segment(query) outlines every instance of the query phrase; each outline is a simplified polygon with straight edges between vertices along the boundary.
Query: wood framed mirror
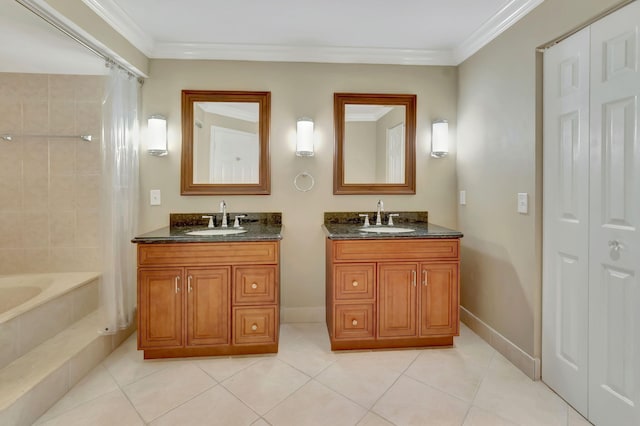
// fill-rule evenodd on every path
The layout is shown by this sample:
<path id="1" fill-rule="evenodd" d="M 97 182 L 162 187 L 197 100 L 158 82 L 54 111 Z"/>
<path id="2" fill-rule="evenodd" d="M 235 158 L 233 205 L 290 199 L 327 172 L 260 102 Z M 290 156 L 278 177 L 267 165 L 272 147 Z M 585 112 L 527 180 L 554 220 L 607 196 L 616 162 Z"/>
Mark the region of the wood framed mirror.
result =
<path id="1" fill-rule="evenodd" d="M 270 92 L 182 90 L 182 150 L 181 173 L 181 195 L 270 195 L 270 164 L 269 141 L 270 117 Z"/>
<path id="2" fill-rule="evenodd" d="M 334 93 L 334 104 L 335 148 L 334 153 L 334 194 L 416 194 L 415 166 L 416 138 L 416 95 L 408 94 L 384 94 Z"/>

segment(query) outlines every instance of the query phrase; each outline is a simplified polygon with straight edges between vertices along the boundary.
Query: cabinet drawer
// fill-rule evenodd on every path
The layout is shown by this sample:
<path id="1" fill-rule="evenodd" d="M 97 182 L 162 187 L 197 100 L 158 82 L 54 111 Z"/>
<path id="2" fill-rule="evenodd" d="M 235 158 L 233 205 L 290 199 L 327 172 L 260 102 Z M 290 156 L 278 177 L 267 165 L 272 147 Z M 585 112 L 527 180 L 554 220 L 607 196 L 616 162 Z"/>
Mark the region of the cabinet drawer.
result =
<path id="1" fill-rule="evenodd" d="M 338 262 L 345 261 L 382 261 L 393 260 L 408 261 L 417 260 L 422 261 L 426 260 L 459 259 L 459 239 L 406 239 L 404 240 L 333 240 L 333 260 Z"/>
<path id="2" fill-rule="evenodd" d="M 244 267 L 234 267 L 234 289 L 233 298 L 234 304 L 275 304 L 277 300 L 277 266 L 261 266 L 257 267 L 248 266 Z"/>
<path id="3" fill-rule="evenodd" d="M 375 294 L 375 264 L 345 264 L 334 266 L 335 300 L 373 299 Z"/>
<path id="4" fill-rule="evenodd" d="M 200 243 L 156 244 L 138 244 L 138 266 L 199 266 L 239 264 L 277 264 L 279 257 L 279 244 L 276 240 L 266 242 Z"/>
<path id="5" fill-rule="evenodd" d="M 276 316 L 277 314 L 275 305 L 270 307 L 256 308 L 233 308 L 233 345 L 276 343 Z"/>
<path id="6" fill-rule="evenodd" d="M 335 322 L 334 339 L 359 339 L 374 338 L 374 307 L 372 303 L 370 304 L 339 304 L 335 305 Z"/>

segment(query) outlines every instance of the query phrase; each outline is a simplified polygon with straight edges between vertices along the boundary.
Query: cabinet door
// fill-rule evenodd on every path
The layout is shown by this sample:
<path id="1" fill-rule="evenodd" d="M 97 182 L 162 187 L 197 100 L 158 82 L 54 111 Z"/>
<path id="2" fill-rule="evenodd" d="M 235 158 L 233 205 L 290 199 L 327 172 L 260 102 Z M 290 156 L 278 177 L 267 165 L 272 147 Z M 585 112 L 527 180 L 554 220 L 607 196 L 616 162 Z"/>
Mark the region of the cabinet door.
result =
<path id="1" fill-rule="evenodd" d="M 378 275 L 379 279 L 378 286 L 378 338 L 414 337 L 417 335 L 416 314 L 417 275 L 418 265 L 414 263 L 384 263 L 378 265 Z"/>
<path id="2" fill-rule="evenodd" d="M 187 275 L 187 346 L 221 345 L 230 343 L 229 319 L 230 313 L 230 267 L 219 267 L 217 268 L 195 269 L 187 269 Z"/>
<path id="3" fill-rule="evenodd" d="M 262 344 L 275 343 L 277 340 L 277 314 L 275 305 L 266 307 L 242 307 L 233 309 L 233 322 L 234 326 L 233 341 L 233 345 L 254 344 Z"/>
<path id="4" fill-rule="evenodd" d="M 458 263 L 444 263 L 442 264 L 422 264 L 420 279 L 420 337 L 439 336 L 449 336 L 458 334 Z"/>
<path id="5" fill-rule="evenodd" d="M 172 269 L 140 269 L 138 273 L 138 345 L 140 349 L 171 348 L 183 346 L 183 297 L 182 268 Z"/>
<path id="6" fill-rule="evenodd" d="M 337 339 L 374 339 L 374 307 L 372 302 L 367 304 L 335 304 L 335 329 L 332 335 Z"/>
<path id="7" fill-rule="evenodd" d="M 375 277 L 375 264 L 339 264 L 334 266 L 335 300 L 351 300 L 374 299 L 375 291 L 375 287 L 374 283 Z"/>

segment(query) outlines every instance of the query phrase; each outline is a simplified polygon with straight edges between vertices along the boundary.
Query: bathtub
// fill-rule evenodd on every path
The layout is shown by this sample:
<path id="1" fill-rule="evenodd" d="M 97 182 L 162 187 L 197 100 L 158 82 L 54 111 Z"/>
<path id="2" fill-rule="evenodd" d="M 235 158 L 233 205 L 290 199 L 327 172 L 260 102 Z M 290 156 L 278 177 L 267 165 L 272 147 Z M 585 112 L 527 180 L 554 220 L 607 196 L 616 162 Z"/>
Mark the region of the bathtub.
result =
<path id="1" fill-rule="evenodd" d="M 75 272 L 71 273 L 58 273 L 7 275 L 0 276 L 0 368 L 26 353 L 38 345 L 98 308 L 100 274 L 95 272 Z"/>

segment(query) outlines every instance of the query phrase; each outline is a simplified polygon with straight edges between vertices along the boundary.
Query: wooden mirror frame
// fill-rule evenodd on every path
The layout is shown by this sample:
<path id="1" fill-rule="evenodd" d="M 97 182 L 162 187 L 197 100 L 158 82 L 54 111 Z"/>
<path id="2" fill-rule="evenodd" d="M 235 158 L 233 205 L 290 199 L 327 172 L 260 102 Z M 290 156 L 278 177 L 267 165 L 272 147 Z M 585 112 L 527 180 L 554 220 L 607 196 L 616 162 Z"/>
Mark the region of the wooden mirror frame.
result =
<path id="1" fill-rule="evenodd" d="M 244 91 L 218 91 L 196 90 L 182 90 L 182 150 L 181 173 L 181 195 L 270 195 L 270 155 L 269 146 L 270 112 L 270 92 Z M 193 144 L 194 106 L 195 102 L 250 102 L 259 104 L 259 122 L 258 131 L 260 152 L 259 157 L 259 179 L 257 184 L 229 184 L 193 183 Z"/>
<path id="2" fill-rule="evenodd" d="M 416 95 L 406 94 L 374 94 L 352 93 L 334 93 L 334 116 L 335 138 L 334 161 L 334 195 L 353 194 L 416 194 L 416 166 L 415 162 L 416 144 Z M 405 106 L 405 178 L 402 184 L 393 183 L 389 184 L 383 183 L 367 183 L 347 184 L 344 180 L 345 173 L 344 156 L 345 106 L 349 104 L 382 105 Z"/>

